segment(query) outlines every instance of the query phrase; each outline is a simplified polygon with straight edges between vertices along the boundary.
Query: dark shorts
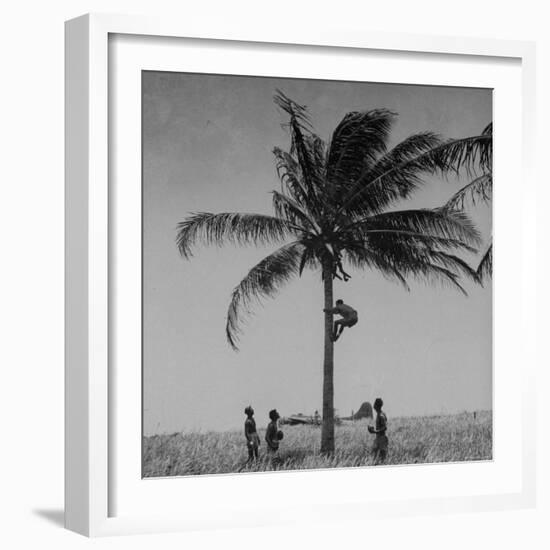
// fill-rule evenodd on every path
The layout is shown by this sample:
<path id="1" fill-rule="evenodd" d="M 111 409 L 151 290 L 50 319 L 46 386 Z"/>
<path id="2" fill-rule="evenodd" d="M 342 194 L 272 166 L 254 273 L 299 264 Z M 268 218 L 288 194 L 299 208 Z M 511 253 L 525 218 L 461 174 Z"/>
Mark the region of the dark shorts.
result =
<path id="1" fill-rule="evenodd" d="M 377 435 L 374 442 L 372 449 L 374 452 L 377 451 L 387 451 L 388 447 L 388 439 L 386 435 Z"/>
<path id="2" fill-rule="evenodd" d="M 339 324 L 345 327 L 352 327 L 356 325 L 358 321 L 357 317 L 353 319 L 340 319 L 336 321 Z"/>

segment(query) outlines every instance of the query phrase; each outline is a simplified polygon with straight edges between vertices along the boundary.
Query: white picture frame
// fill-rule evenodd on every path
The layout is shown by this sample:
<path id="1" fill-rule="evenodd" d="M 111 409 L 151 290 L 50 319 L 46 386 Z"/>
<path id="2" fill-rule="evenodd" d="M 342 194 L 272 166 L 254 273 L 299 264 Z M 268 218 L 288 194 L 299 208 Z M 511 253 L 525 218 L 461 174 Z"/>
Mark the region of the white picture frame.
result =
<path id="1" fill-rule="evenodd" d="M 536 190 L 531 178 L 534 131 L 534 44 L 526 42 L 372 33 L 353 33 L 345 29 L 308 29 L 299 32 L 261 25 L 251 29 L 214 29 L 163 18 L 105 15 L 88 15 L 66 22 L 66 385 L 65 516 L 67 529 L 91 536 L 257 525 L 295 521 L 294 509 L 277 505 L 291 490 L 301 509 L 300 521 L 360 519 L 366 514 L 384 516 L 527 507 L 535 504 L 535 451 L 534 408 L 536 358 L 534 348 L 536 298 L 525 267 L 534 264 L 535 244 L 526 236 L 535 231 L 534 207 L 519 221 L 523 230 L 519 235 L 508 232 L 503 215 L 510 202 L 506 190 L 513 174 L 522 182 L 514 188 L 522 197 L 521 212 L 536 202 Z M 201 42 L 218 49 L 247 48 L 263 63 L 264 52 L 273 52 L 265 70 L 274 75 L 278 47 L 288 55 L 380 53 L 402 70 L 393 78 L 414 84 L 414 77 L 404 71 L 407 57 L 438 64 L 443 69 L 429 78 L 420 71 L 418 82 L 450 84 L 443 66 L 454 63 L 452 72 L 466 71 L 468 62 L 479 67 L 471 72 L 472 83 L 491 85 L 486 68 L 494 66 L 495 90 L 504 90 L 509 77 L 517 94 L 506 96 L 495 110 L 496 176 L 504 191 L 495 199 L 495 318 L 495 366 L 502 374 L 495 385 L 495 437 L 510 428 L 512 441 L 496 449 L 491 465 L 464 466 L 459 474 L 445 466 L 411 470 L 407 467 L 368 470 L 232 476 L 144 481 L 135 473 L 142 456 L 136 456 L 136 439 L 123 434 L 135 434 L 140 421 L 138 377 L 124 380 L 124 391 L 113 370 L 117 337 L 138 345 L 131 334 L 112 334 L 114 294 L 112 248 L 116 240 L 118 218 L 127 215 L 130 221 L 140 202 L 121 208 L 108 183 L 117 176 L 118 165 L 135 165 L 135 151 L 110 153 L 109 144 L 128 118 L 117 118 L 109 108 L 116 104 L 116 91 L 127 82 L 124 70 L 134 75 L 150 52 L 149 65 L 168 67 L 171 49 L 180 43 L 166 38 L 192 40 L 196 51 L 188 66 L 208 72 L 214 70 L 200 50 Z M 274 504 L 257 498 L 253 513 L 236 514 L 244 502 L 221 498 L 218 507 L 207 508 L 215 494 L 245 494 L 259 489 L 259 494 L 273 494 Z M 514 105 L 515 123 L 508 128 L 509 144 L 503 136 L 499 153 L 499 110 L 506 101 Z M 128 37 L 132 43 L 116 60 L 110 58 L 110 37 Z M 376 488 L 396 482 L 402 489 L 382 499 Z M 371 488 L 374 498 L 355 491 L 359 478 Z M 162 37 L 159 51 L 144 43 L 146 37 Z M 520 143 L 521 155 L 512 160 L 505 149 Z M 520 415 L 506 409 L 510 397 L 519 402 Z M 522 251 L 516 266 L 507 255 L 508 248 Z M 332 505 L 329 516 L 320 505 L 329 493 Z M 446 493 L 445 481 L 456 475 L 455 488 Z M 116 260 L 134 272 L 136 266 L 117 255 Z M 243 68 L 243 74 L 262 74 L 260 68 Z M 475 491 L 466 480 L 480 480 Z M 168 511 L 179 494 L 179 508 Z M 502 297 L 513 294 L 515 298 L 505 303 Z M 132 472 L 125 480 L 121 470 Z M 245 59 L 235 50 L 235 60 Z"/>

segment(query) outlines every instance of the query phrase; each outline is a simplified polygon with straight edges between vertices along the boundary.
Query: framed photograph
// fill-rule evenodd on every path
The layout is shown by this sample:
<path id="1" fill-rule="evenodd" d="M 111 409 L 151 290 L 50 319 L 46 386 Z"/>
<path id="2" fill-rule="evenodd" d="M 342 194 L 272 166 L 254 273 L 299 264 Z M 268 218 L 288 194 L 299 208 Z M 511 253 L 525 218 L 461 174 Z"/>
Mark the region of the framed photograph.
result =
<path id="1" fill-rule="evenodd" d="M 528 276 L 535 254 L 533 242 L 535 186 L 530 174 L 533 142 L 534 46 L 529 43 L 325 30 L 296 34 L 266 25 L 246 32 L 203 28 L 161 19 L 89 14 L 66 23 L 66 527 L 88 536 L 244 526 L 300 521 L 345 521 L 363 517 L 527 507 L 534 504 L 534 371 L 535 296 Z"/>

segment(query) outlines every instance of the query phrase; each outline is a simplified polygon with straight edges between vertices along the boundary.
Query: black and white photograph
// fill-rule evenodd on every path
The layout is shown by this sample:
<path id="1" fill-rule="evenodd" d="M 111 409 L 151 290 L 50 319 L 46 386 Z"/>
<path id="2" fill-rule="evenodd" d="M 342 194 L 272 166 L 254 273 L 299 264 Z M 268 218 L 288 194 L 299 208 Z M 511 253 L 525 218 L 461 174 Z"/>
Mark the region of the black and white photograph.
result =
<path id="1" fill-rule="evenodd" d="M 142 71 L 142 474 L 146 478 L 468 462 L 493 460 L 492 273 L 492 89 L 149 71 Z"/>
<path id="2" fill-rule="evenodd" d="M 7 550 L 146 550 L 158 544 L 163 549 L 237 550 L 258 545 L 262 550 L 355 548 L 443 550 L 541 550 L 550 548 L 550 405 L 549 286 L 550 186 L 544 158 L 550 144 L 550 41 L 546 3 L 527 0 L 515 9 L 497 0 L 465 0 L 450 11 L 434 0 L 257 3 L 250 0 L 192 2 L 111 0 L 42 2 L 25 0 L 5 4 L 3 13 L 2 160 L 3 337 L 0 362 L 3 366 L 2 539 Z"/>

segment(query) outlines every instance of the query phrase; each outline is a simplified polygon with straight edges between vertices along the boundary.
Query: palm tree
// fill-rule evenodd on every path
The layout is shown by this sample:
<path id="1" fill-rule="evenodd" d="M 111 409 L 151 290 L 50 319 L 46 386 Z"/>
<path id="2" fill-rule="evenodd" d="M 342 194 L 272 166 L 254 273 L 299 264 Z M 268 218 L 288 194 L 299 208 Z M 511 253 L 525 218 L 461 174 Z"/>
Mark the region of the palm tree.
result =
<path id="1" fill-rule="evenodd" d="M 281 188 L 272 192 L 274 216 L 249 213 L 194 213 L 177 225 L 177 244 L 182 257 L 190 258 L 195 244 L 280 244 L 279 248 L 256 264 L 233 290 L 227 314 L 226 334 L 229 344 L 237 351 L 243 317 L 256 300 L 274 296 L 283 285 L 307 269 L 320 272 L 324 290 L 324 309 L 333 308 L 333 282 L 335 278 L 346 281 L 350 278 L 344 266 L 360 269 L 373 269 L 409 288 L 407 280 L 413 277 L 446 283 L 466 293 L 459 280 L 459 275 L 475 276 L 468 264 L 455 254 L 459 251 L 473 251 L 479 240 L 479 234 L 465 213 L 447 208 L 389 210 L 396 201 L 408 198 L 423 183 L 422 174 L 447 169 L 444 158 L 430 153 L 442 143 L 439 137 L 429 132 L 414 134 L 388 151 L 387 142 L 396 113 L 383 109 L 348 113 L 335 129 L 328 145 L 313 132 L 307 109 L 278 91 L 274 98 L 275 103 L 287 116 L 291 141 L 289 150 L 273 149 Z M 323 399 L 321 453 L 334 453 L 334 402 L 333 373 L 334 367 L 333 314 L 325 312 L 324 319 Z"/>
<path id="2" fill-rule="evenodd" d="M 450 140 L 433 150 L 432 154 L 437 157 L 437 164 L 446 166 L 457 174 L 464 170 L 471 179 L 469 183 L 456 192 L 446 203 L 445 208 L 456 210 L 464 210 L 467 204 L 475 205 L 479 202 L 487 204 L 491 202 L 493 181 L 492 170 L 492 132 L 493 126 L 491 122 L 484 129 L 480 135 L 454 140 Z M 492 275 L 492 239 L 490 239 L 476 270 L 476 277 L 480 283 Z"/>

